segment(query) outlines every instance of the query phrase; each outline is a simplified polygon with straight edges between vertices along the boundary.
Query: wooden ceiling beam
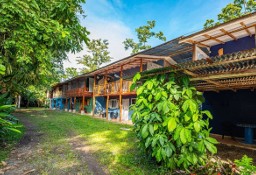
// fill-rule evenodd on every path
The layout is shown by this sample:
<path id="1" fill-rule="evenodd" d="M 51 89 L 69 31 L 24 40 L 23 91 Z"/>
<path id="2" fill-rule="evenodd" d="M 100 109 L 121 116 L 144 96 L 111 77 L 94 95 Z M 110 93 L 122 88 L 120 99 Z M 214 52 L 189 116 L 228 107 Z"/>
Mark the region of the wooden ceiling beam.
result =
<path id="1" fill-rule="evenodd" d="M 170 54 L 167 55 L 171 57 L 172 57 L 180 54 L 188 52 L 192 52 L 192 47 L 187 47 L 185 48 L 180 50 L 175 52 L 176 53 Z"/>
<path id="2" fill-rule="evenodd" d="M 190 40 L 186 41 L 192 44 L 195 44 L 199 46 L 207 47 L 211 47 L 207 45 L 202 43 L 201 41 L 199 42 L 197 42 L 193 40 Z"/>
<path id="3" fill-rule="evenodd" d="M 252 25 L 240 28 L 237 29 L 232 31 L 229 31 L 230 34 L 232 34 L 243 30 L 251 28 L 251 27 L 255 27 L 256 25 L 255 23 L 253 24 Z M 229 34 L 227 34 L 222 31 L 224 33 L 216 36 L 214 37 L 217 38 L 227 35 Z M 197 41 L 200 43 L 205 42 L 211 40 L 209 39 L 204 39 L 206 40 Z M 188 40 L 184 40 L 184 42 L 190 42 L 191 40 L 192 39 Z"/>
<path id="4" fill-rule="evenodd" d="M 246 32 L 251 36 L 252 36 L 252 35 L 245 24 L 242 22 L 240 22 L 241 25 Z"/>
<path id="5" fill-rule="evenodd" d="M 237 39 L 234 35 L 222 28 L 222 29 L 219 30 L 233 39 L 233 40 L 237 40 Z"/>
<path id="6" fill-rule="evenodd" d="M 224 44 L 226 43 L 218 39 L 207 34 L 204 34 L 203 36 L 211 40 L 213 40 L 222 44 Z"/>
<path id="7" fill-rule="evenodd" d="M 245 77 L 252 76 L 256 76 L 256 69 L 251 69 L 251 70 L 235 73 L 224 73 L 215 75 L 211 75 L 201 76 L 203 77 L 198 76 L 194 78 L 191 78 L 190 81 L 201 81 L 199 80 L 203 81 L 215 79 L 235 78 Z"/>

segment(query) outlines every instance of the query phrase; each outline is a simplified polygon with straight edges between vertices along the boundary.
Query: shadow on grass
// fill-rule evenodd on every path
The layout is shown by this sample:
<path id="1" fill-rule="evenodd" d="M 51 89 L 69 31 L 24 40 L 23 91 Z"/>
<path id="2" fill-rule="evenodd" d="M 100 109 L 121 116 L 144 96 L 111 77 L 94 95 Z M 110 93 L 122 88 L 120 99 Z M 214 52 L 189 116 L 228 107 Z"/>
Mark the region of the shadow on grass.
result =
<path id="1" fill-rule="evenodd" d="M 23 117 L 27 117 L 32 122 L 37 125 L 40 132 L 45 132 L 42 142 L 48 142 L 44 149 L 50 148 L 49 144 L 54 144 L 58 147 L 62 144 L 67 144 L 69 137 L 79 137 L 84 140 L 84 144 L 90 148 L 90 152 L 100 163 L 102 165 L 106 166 L 111 174 L 167 174 L 167 170 L 163 169 L 150 159 L 150 155 L 145 156 L 145 154 L 141 153 L 138 147 L 138 143 L 135 134 L 132 130 L 132 126 L 124 124 L 114 123 L 108 121 L 66 112 L 41 109 L 42 110 L 25 109 L 18 111 Z M 62 167 L 64 172 L 70 171 L 74 168 L 81 166 L 81 163 L 75 163 L 70 167 Z M 46 159 L 53 154 L 62 155 L 55 149 L 51 148 L 52 149 L 51 153 L 47 154 Z M 47 163 L 42 169 L 47 169 L 47 166 L 51 166 L 51 163 Z M 131 130 L 124 130 L 121 128 L 127 128 Z"/>

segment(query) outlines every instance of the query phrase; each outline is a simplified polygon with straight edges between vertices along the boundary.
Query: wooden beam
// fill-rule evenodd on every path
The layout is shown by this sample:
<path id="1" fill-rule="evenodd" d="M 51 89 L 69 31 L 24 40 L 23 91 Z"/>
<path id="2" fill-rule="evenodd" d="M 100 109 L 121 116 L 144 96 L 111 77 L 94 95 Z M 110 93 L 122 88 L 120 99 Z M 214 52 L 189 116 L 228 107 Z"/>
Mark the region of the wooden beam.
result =
<path id="1" fill-rule="evenodd" d="M 240 22 L 241 25 L 246 32 L 251 36 L 252 36 L 252 35 L 245 24 L 242 22 Z"/>
<path id="2" fill-rule="evenodd" d="M 256 25 L 256 24 L 252 24 L 252 25 L 236 29 L 232 31 L 229 31 L 230 35 L 231 34 L 247 29 L 248 29 L 252 27 L 255 27 Z M 188 38 L 186 39 L 182 39 L 181 38 L 180 43 L 186 42 L 190 42 L 188 43 L 196 42 Z M 227 35 L 229 34 L 227 34 L 222 31 L 223 33 L 216 36 L 214 37 L 217 38 L 221 37 Z M 199 41 L 196 43 L 200 43 L 211 40 L 207 38 L 207 39 Z M 210 47 L 209 45 L 208 47 Z"/>
<path id="3" fill-rule="evenodd" d="M 254 35 L 255 39 L 255 49 L 256 47 L 256 25 L 255 25 L 254 29 L 255 31 L 255 35 L 254 33 L 255 37 Z"/>
<path id="4" fill-rule="evenodd" d="M 169 54 L 167 54 L 171 57 L 184 53 L 189 52 L 193 50 L 191 47 L 187 47 L 187 48 L 182 49 L 178 51 L 173 52 L 175 53 Z"/>
<path id="5" fill-rule="evenodd" d="M 144 71 L 143 70 L 142 57 L 140 60 L 140 72 Z"/>
<path id="6" fill-rule="evenodd" d="M 108 115 L 109 101 L 109 95 L 107 95 L 106 102 L 106 120 L 108 120 Z"/>
<path id="7" fill-rule="evenodd" d="M 95 111 L 94 113 L 95 109 L 96 100 L 95 96 L 96 96 L 95 90 L 96 92 L 95 86 L 96 88 L 96 75 L 94 75 L 93 89 L 93 99 L 91 100 L 93 100 L 92 104 L 93 102 L 92 106 L 92 110 L 93 118 L 95 115 Z"/>
<path id="8" fill-rule="evenodd" d="M 209 83 L 223 87 L 225 87 L 225 86 L 218 82 L 214 81 L 210 79 L 205 79 L 207 80 L 202 80 L 208 82 Z M 198 74 L 196 74 L 188 70 L 186 70 L 182 71 L 186 74 L 191 76 L 192 77 L 198 77 Z M 191 78 L 190 81 L 192 81 L 192 79 L 197 79 L 195 78 Z M 229 89 L 228 87 L 227 89 Z M 232 88 L 231 90 L 233 90 Z"/>
<path id="9" fill-rule="evenodd" d="M 225 73 L 214 75 L 207 75 L 202 77 L 198 77 L 198 76 L 194 78 L 191 78 L 190 81 L 198 81 L 203 80 L 203 81 L 215 79 L 234 78 L 245 77 L 252 76 L 256 76 L 256 69 L 252 69 L 248 71 L 244 71 L 239 73 Z"/>
<path id="10" fill-rule="evenodd" d="M 193 47 L 193 50 L 192 61 L 196 61 L 197 59 L 197 45 L 194 43 L 192 47 Z"/>
<path id="11" fill-rule="evenodd" d="M 74 97 L 74 98 L 73 110 L 77 109 L 76 108 L 75 106 L 76 104 L 76 97 Z"/>
<path id="12" fill-rule="evenodd" d="M 193 40 L 188 40 L 187 42 L 191 43 L 192 44 L 197 44 L 198 46 L 209 47 L 211 47 L 207 45 L 202 43 L 202 41 L 198 42 L 197 42 Z"/>
<path id="13" fill-rule="evenodd" d="M 84 107 L 85 103 L 84 105 L 85 97 L 83 94 L 82 101 L 82 109 L 84 112 Z"/>
<path id="14" fill-rule="evenodd" d="M 122 86 L 123 82 L 123 66 L 121 66 L 120 77 L 120 88 L 119 97 L 119 101 L 120 115 L 119 121 L 121 122 L 122 120 L 122 94 L 123 90 Z M 141 60 L 142 62 L 142 59 Z"/>
<path id="15" fill-rule="evenodd" d="M 222 44 L 224 44 L 226 43 L 218 39 L 207 34 L 204 34 L 203 36 L 211 40 L 217 41 L 218 42 Z"/>
<path id="16" fill-rule="evenodd" d="M 234 35 L 222 28 L 222 29 L 219 30 L 233 39 L 233 40 L 237 40 L 237 39 Z"/>

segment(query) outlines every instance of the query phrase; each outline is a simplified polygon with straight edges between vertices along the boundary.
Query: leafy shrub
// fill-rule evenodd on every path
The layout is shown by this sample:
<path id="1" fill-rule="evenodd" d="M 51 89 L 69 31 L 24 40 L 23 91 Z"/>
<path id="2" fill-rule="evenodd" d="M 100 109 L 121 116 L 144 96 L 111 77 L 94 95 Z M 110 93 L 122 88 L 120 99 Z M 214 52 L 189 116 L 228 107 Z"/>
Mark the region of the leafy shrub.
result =
<path id="1" fill-rule="evenodd" d="M 15 136 L 15 133 L 21 133 L 19 129 L 17 129 L 21 126 L 17 125 L 18 119 L 14 117 L 11 113 L 15 110 L 15 106 L 13 105 L 8 105 L 4 103 L 8 102 L 7 94 L 2 94 L 0 97 L 0 143 L 5 141 L 9 138 L 14 134 Z"/>
<path id="2" fill-rule="evenodd" d="M 207 153 L 215 154 L 217 150 L 214 144 L 217 144 L 217 141 L 209 136 L 210 132 L 209 125 L 209 119 L 212 119 L 212 115 L 209 111 L 199 109 L 203 101 L 202 93 L 197 91 L 195 88 L 190 85 L 188 77 L 179 75 L 175 73 L 171 73 L 163 75 L 156 75 L 141 81 L 141 76 L 139 73 L 134 76 L 131 89 L 137 88 L 137 96 L 136 103 L 130 108 L 134 111 L 132 118 L 137 136 L 140 141 L 140 147 L 157 160 L 156 161 L 173 170 L 178 168 L 187 171 L 206 164 L 207 158 Z"/>
<path id="3" fill-rule="evenodd" d="M 237 160 L 234 161 L 237 167 L 239 168 L 240 172 L 241 175 L 250 175 L 254 173 L 256 173 L 256 166 L 253 165 L 253 159 L 249 157 L 246 155 L 245 155 L 241 158 L 243 159 Z"/>

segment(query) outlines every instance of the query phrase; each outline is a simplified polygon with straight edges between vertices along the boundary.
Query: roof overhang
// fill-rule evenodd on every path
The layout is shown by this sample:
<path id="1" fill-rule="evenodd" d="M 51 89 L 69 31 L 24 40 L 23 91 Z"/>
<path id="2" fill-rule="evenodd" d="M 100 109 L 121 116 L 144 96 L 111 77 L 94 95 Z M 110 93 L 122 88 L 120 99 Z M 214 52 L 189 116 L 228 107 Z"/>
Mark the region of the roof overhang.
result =
<path id="1" fill-rule="evenodd" d="M 251 36 L 255 34 L 256 26 L 256 12 L 249 14 L 241 17 L 222 24 L 215 26 L 211 28 L 207 29 L 201 31 L 188 36 L 184 37 L 180 39 L 179 43 L 183 43 L 198 44 L 198 46 L 205 47 L 209 47 L 220 44 L 224 44 L 224 43 L 232 40 L 236 40 L 247 36 Z"/>
<path id="2" fill-rule="evenodd" d="M 148 63 L 148 62 L 152 62 L 161 60 L 165 60 L 168 58 L 165 56 L 159 56 L 149 55 L 137 54 L 133 56 L 131 56 L 129 57 L 112 63 L 87 74 L 87 76 L 100 75 L 102 75 L 114 73 L 121 71 L 121 67 L 123 70 L 128 69 L 134 68 L 136 67 L 140 67 L 140 65 L 144 65 Z"/>

